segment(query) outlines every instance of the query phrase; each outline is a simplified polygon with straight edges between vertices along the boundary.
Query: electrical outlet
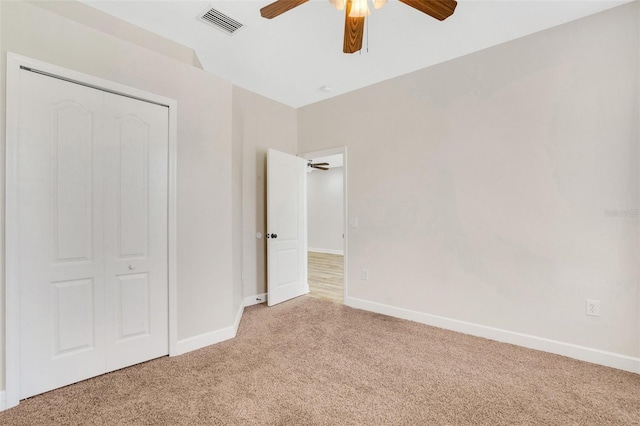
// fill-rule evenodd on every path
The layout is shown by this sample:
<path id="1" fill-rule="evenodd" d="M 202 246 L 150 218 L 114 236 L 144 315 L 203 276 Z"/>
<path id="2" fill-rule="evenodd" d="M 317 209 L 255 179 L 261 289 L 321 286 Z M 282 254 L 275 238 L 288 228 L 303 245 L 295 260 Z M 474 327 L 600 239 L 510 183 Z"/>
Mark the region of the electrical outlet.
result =
<path id="1" fill-rule="evenodd" d="M 599 317 L 600 315 L 600 302 L 599 300 L 595 300 L 587 299 L 586 302 L 586 315 Z"/>
<path id="2" fill-rule="evenodd" d="M 361 274 L 361 279 L 364 280 L 368 280 L 369 278 L 369 273 L 367 269 L 362 269 Z"/>

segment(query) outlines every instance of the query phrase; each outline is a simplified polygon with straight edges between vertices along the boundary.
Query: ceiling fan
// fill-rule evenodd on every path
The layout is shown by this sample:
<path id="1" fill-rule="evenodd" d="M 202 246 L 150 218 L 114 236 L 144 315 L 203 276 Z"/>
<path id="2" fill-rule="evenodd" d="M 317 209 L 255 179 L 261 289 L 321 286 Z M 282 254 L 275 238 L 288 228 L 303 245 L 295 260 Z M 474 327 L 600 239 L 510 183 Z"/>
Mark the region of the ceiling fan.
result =
<path id="1" fill-rule="evenodd" d="M 345 10 L 345 24 L 343 50 L 344 53 L 353 53 L 362 49 L 362 44 L 365 22 L 365 17 L 370 14 L 368 4 L 368 0 L 328 0 L 337 10 Z M 457 5 L 457 0 L 398 0 L 432 17 L 441 21 L 452 15 Z M 298 6 L 307 2 L 309 0 L 278 0 L 260 9 L 261 16 L 268 19 L 274 18 Z M 372 0 L 376 10 L 387 4 L 387 0 Z"/>
<path id="2" fill-rule="evenodd" d="M 308 160 L 308 164 L 307 164 L 309 168 L 323 170 L 329 170 L 329 167 L 328 167 L 330 164 L 326 162 L 318 163 L 313 163 L 312 160 Z"/>

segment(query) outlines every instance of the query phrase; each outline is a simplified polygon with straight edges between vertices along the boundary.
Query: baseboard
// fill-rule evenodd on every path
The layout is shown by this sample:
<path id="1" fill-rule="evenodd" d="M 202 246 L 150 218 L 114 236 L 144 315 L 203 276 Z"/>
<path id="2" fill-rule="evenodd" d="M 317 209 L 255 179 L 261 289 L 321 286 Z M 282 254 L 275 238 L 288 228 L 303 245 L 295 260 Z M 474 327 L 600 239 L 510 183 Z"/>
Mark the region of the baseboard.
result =
<path id="1" fill-rule="evenodd" d="M 320 248 L 307 248 L 308 253 L 309 252 L 313 252 L 329 254 L 344 255 L 344 254 L 343 250 L 324 249 Z"/>
<path id="2" fill-rule="evenodd" d="M 556 354 L 592 363 L 640 374 L 640 358 L 633 357 L 568 343 L 510 331 L 428 314 L 346 296 L 344 303 L 348 306 L 421 323 L 449 330 L 533 349 Z"/>
<path id="3" fill-rule="evenodd" d="M 1 392 L 0 390 L 0 412 L 8 410 L 15 407 L 19 405 L 19 400 L 15 394 L 16 398 L 12 401 L 8 400 L 6 390 L 2 390 Z"/>
<path id="4" fill-rule="evenodd" d="M 218 330 L 178 341 L 175 353 L 170 354 L 173 356 L 181 355 L 199 349 L 218 343 L 234 338 L 237 330 L 237 325 L 239 325 L 239 319 L 237 319 L 237 324 Z M 242 306 L 240 310 L 242 312 Z"/>
<path id="5" fill-rule="evenodd" d="M 234 329 L 233 337 L 235 337 L 237 334 L 238 329 L 243 315 L 244 309 L 244 305 L 240 305 L 238 309 L 233 327 Z"/>
<path id="6" fill-rule="evenodd" d="M 247 297 L 244 300 L 243 306 L 246 307 L 250 306 L 267 302 L 267 293 L 264 293 L 256 295 Z"/>
<path id="7" fill-rule="evenodd" d="M 249 306 L 252 304 L 264 303 L 262 302 L 266 301 L 267 294 L 257 295 L 258 296 L 249 297 L 245 299 L 243 305 L 239 306 L 233 325 L 222 329 L 178 341 L 176 351 L 170 355 L 175 356 L 180 355 L 231 339 L 236 336 L 241 320 L 245 306 Z"/>
<path id="8" fill-rule="evenodd" d="M 237 333 L 245 307 L 266 302 L 267 300 L 267 293 L 247 297 L 243 300 L 243 304 L 238 309 L 233 326 L 212 332 L 203 334 L 186 339 L 177 342 L 177 348 L 175 353 L 171 354 L 173 356 L 180 355 L 218 343 L 234 338 Z"/>

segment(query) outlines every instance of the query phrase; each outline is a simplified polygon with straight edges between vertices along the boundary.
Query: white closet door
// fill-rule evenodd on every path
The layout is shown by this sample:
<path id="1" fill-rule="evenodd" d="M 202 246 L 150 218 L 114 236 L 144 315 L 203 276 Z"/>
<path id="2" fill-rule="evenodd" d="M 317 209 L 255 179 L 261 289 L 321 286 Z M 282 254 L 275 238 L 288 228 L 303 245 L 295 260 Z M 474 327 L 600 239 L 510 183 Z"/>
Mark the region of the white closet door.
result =
<path id="1" fill-rule="evenodd" d="M 104 174 L 100 159 L 104 156 L 101 143 L 103 98 L 101 92 L 26 71 L 21 73 L 21 92 L 18 167 L 20 257 L 19 272 L 20 298 L 20 354 L 21 398 L 26 397 L 91 377 L 104 372 L 104 315 L 103 302 L 104 286 L 102 190 Z"/>
<path id="2" fill-rule="evenodd" d="M 168 110 L 163 107 L 119 96 L 23 70 L 20 75 L 20 99 L 18 165 L 20 328 L 20 397 L 24 398 L 168 353 L 167 214 Z"/>
<path id="3" fill-rule="evenodd" d="M 107 372 L 168 354 L 167 192 L 168 188 L 168 108 L 111 94 L 105 94 L 105 134 L 108 151 L 106 170 L 105 213 L 105 258 L 106 296 L 108 333 L 107 360 Z"/>

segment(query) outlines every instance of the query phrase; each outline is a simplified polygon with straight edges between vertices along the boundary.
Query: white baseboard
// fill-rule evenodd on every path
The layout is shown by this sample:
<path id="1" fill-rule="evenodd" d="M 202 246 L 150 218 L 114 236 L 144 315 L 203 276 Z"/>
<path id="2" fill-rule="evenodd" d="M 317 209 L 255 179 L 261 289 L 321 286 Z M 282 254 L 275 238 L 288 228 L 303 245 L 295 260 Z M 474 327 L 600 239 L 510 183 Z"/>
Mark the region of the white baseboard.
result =
<path id="1" fill-rule="evenodd" d="M 309 252 L 313 252 L 329 254 L 344 255 L 344 254 L 343 250 L 324 249 L 322 248 L 310 248 L 310 247 L 306 249 Z"/>
<path id="2" fill-rule="evenodd" d="M 248 297 L 244 299 L 242 306 L 240 306 L 236 314 L 235 320 L 233 325 L 222 329 L 178 341 L 176 351 L 170 356 L 177 356 L 227 340 L 234 338 L 237 333 L 243 313 L 244 307 L 267 302 L 267 294 L 264 293 L 259 295 Z"/>
<path id="3" fill-rule="evenodd" d="M 231 327 L 225 328 L 178 341 L 176 351 L 170 355 L 175 356 L 183 354 L 234 338 L 237 333 L 243 313 L 245 307 L 267 302 L 267 293 L 257 295 L 244 298 L 243 305 L 239 307 L 234 323 Z"/>
<path id="4" fill-rule="evenodd" d="M 243 306 L 247 307 L 250 306 L 267 302 L 267 293 L 263 293 L 263 294 L 254 295 L 254 296 L 245 297 Z"/>
<path id="5" fill-rule="evenodd" d="M 640 374 L 640 358 L 637 358 L 573 344 L 476 324 L 410 310 L 351 297 L 345 297 L 345 305 L 356 308 L 417 322 L 428 325 L 511 344 L 564 356 L 592 363 Z"/>
<path id="6" fill-rule="evenodd" d="M 180 355 L 218 343 L 235 337 L 235 326 L 231 326 L 222 329 L 178 341 L 175 353 L 171 354 L 173 356 Z"/>
<path id="7" fill-rule="evenodd" d="M 233 327 L 234 329 L 233 337 L 235 338 L 236 335 L 243 315 L 244 309 L 244 305 L 241 305 L 238 309 Z"/>
<path id="8" fill-rule="evenodd" d="M 180 355 L 231 339 L 236 336 L 244 308 L 244 306 L 240 306 L 239 308 L 233 325 L 222 329 L 178 341 L 176 347 L 176 351 L 170 355 L 175 356 Z"/>

